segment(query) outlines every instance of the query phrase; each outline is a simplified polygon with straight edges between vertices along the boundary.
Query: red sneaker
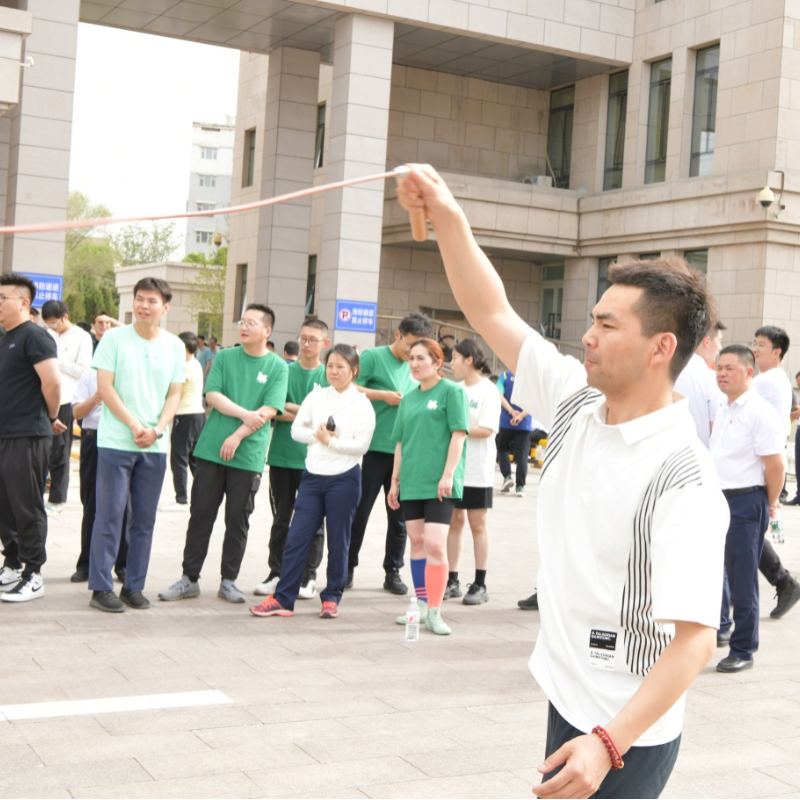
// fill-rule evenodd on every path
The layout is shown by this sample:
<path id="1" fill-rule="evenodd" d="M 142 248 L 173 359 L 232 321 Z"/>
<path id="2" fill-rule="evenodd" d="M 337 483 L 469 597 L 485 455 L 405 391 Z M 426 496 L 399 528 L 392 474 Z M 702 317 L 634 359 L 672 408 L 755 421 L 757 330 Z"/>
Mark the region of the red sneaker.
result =
<path id="1" fill-rule="evenodd" d="M 293 610 L 286 609 L 275 599 L 273 595 L 269 595 L 260 605 L 251 607 L 250 610 L 251 614 L 261 617 L 278 616 L 288 617 L 293 615 Z"/>
<path id="2" fill-rule="evenodd" d="M 320 617 L 325 619 L 334 618 L 338 617 L 338 608 L 337 604 L 333 601 L 323 601 L 322 608 L 320 613 Z"/>

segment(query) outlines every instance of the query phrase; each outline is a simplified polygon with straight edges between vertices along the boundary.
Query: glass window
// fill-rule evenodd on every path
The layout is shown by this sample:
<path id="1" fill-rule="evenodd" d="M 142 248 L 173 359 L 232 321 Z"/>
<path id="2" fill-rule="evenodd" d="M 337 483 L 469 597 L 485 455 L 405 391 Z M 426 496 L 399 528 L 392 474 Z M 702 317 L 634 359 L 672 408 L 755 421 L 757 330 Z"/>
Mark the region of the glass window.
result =
<path id="1" fill-rule="evenodd" d="M 542 281 L 564 281 L 564 265 L 551 265 L 549 266 L 544 266 L 542 270 Z"/>
<path id="2" fill-rule="evenodd" d="M 245 131 L 244 148 L 244 157 L 242 183 L 242 187 L 248 187 L 253 185 L 254 181 L 255 145 L 256 130 L 254 128 Z"/>
<path id="3" fill-rule="evenodd" d="M 215 188 L 216 184 L 216 177 L 211 175 L 199 175 L 199 185 L 204 188 Z"/>
<path id="4" fill-rule="evenodd" d="M 213 238 L 214 232 L 205 230 L 195 230 L 196 238 L 196 243 L 200 243 L 204 244 L 213 243 Z"/>
<path id="5" fill-rule="evenodd" d="M 201 211 L 210 211 L 215 209 L 217 203 L 211 202 L 206 202 L 196 201 L 196 210 L 200 212 Z"/>
<path id="6" fill-rule="evenodd" d="M 670 102 L 672 59 L 668 58 L 652 64 L 651 69 L 647 134 L 645 180 L 647 184 L 665 181 L 665 174 L 669 120 L 669 106 Z"/>
<path id="7" fill-rule="evenodd" d="M 201 147 L 201 158 L 206 159 L 213 160 L 217 160 L 218 148 L 208 147 Z"/>
<path id="8" fill-rule="evenodd" d="M 317 265 L 317 255 L 309 255 L 308 260 L 307 287 L 306 294 L 305 314 L 310 315 L 314 314 Z"/>
<path id="9" fill-rule="evenodd" d="M 707 274 L 708 264 L 708 249 L 702 249 L 700 250 L 684 251 L 684 258 L 689 265 L 696 270 L 705 274 Z"/>
<path id="10" fill-rule="evenodd" d="M 237 264 L 236 269 L 236 278 L 234 304 L 234 321 L 239 321 L 242 317 L 246 304 L 247 288 L 248 264 Z"/>
<path id="11" fill-rule="evenodd" d="M 715 138 L 716 109 L 719 65 L 719 44 L 698 51 L 696 61 L 695 88 L 693 112 L 690 176 L 703 176 L 712 174 Z"/>
<path id="12" fill-rule="evenodd" d="M 323 166 L 324 162 L 324 140 L 326 120 L 326 104 L 323 103 L 318 106 L 317 127 L 315 146 L 315 154 L 314 167 L 319 168 Z"/>
<path id="13" fill-rule="evenodd" d="M 550 167 L 554 176 L 554 183 L 557 188 L 569 188 L 574 106 L 574 96 L 575 86 L 551 92 L 547 153 Z"/>
<path id="14" fill-rule="evenodd" d="M 628 85 L 628 71 L 610 75 L 605 160 L 604 181 L 603 190 L 621 188 L 623 164 Z"/>
<path id="15" fill-rule="evenodd" d="M 605 291 L 609 288 L 610 284 L 608 281 L 608 272 L 610 265 L 616 262 L 616 256 L 599 259 L 598 278 L 597 292 L 596 301 L 599 301 Z"/>

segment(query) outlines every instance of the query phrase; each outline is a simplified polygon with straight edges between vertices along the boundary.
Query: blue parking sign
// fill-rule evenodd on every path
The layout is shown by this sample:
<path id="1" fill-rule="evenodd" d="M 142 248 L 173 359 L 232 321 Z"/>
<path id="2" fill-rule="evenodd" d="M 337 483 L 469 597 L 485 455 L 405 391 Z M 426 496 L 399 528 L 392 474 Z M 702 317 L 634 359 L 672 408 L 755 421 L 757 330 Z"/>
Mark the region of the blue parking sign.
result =
<path id="1" fill-rule="evenodd" d="M 339 330 L 372 333 L 376 332 L 377 320 L 377 303 L 342 300 L 336 300 L 336 310 L 335 329 Z"/>
<path id="2" fill-rule="evenodd" d="M 30 278 L 34 283 L 36 287 L 36 296 L 34 300 L 31 304 L 33 308 L 41 308 L 46 301 L 51 300 L 59 300 L 63 299 L 63 276 L 45 274 L 25 273 L 21 273 Z"/>

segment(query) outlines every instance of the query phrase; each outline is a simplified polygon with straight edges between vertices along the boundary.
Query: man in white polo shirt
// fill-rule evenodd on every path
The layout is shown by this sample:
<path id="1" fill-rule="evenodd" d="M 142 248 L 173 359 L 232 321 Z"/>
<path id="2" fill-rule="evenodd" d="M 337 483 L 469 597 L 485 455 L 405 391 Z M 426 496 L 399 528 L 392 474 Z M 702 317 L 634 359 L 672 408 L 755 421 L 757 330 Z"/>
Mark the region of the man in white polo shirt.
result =
<path id="1" fill-rule="evenodd" d="M 733 673 L 752 668 L 754 654 L 758 648 L 759 595 L 758 584 L 758 565 L 769 520 L 777 511 L 778 499 L 785 477 L 785 428 L 777 414 L 752 386 L 755 363 L 752 351 L 742 345 L 730 345 L 721 351 L 717 364 L 717 382 L 728 400 L 718 415 L 710 443 L 710 450 L 730 511 L 730 522 L 725 545 L 725 580 L 718 639 L 729 639 L 730 653 L 716 665 L 719 672 Z M 733 604 L 733 633 L 729 615 Z"/>
<path id="2" fill-rule="evenodd" d="M 717 385 L 715 371 L 710 365 L 714 365 L 722 346 L 722 333 L 727 327 L 718 320 L 704 338 L 675 383 L 675 391 L 686 396 L 689 402 L 689 410 L 695 424 L 699 438 L 708 447 L 713 425 L 716 415 L 726 399 Z"/>
<path id="3" fill-rule="evenodd" d="M 529 666 L 550 700 L 544 781 L 532 790 L 543 797 L 658 797 L 678 756 L 685 692 L 713 654 L 722 586 L 724 540 L 729 514 L 708 452 L 697 439 L 686 400 L 673 394 L 674 381 L 715 319 L 703 276 L 679 260 L 642 261 L 610 267 L 610 287 L 595 307 L 592 325 L 584 337 L 586 364 L 562 355 L 519 317 L 509 303 L 500 277 L 474 240 L 466 216 L 433 168 L 415 165 L 397 192 L 406 210 L 424 214 L 432 224 L 458 307 L 517 378 L 513 402 L 534 414 L 551 431 L 537 501 L 540 567 L 538 587 L 542 626 Z"/>

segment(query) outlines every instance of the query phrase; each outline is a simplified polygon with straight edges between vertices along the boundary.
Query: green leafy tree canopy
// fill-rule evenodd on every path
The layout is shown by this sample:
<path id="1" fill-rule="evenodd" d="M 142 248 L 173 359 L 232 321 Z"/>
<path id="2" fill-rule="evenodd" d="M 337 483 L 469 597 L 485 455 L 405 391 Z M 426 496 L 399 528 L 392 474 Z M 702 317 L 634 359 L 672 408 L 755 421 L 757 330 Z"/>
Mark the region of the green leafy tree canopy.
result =
<path id="1" fill-rule="evenodd" d="M 193 287 L 189 300 L 190 315 L 197 321 L 199 333 L 207 336 L 214 336 L 219 340 L 222 333 L 227 261 L 227 247 L 223 246 L 217 249 L 211 258 L 202 252 L 188 253 L 182 260 L 186 263 L 196 264 L 198 268 L 192 281 Z"/>
<path id="2" fill-rule="evenodd" d="M 121 229 L 118 233 L 112 236 L 112 242 L 118 253 L 120 266 L 129 266 L 139 264 L 154 263 L 167 260 L 181 244 L 175 233 L 176 224 L 155 222 L 149 226 L 145 226 L 139 223 L 130 224 Z"/>

